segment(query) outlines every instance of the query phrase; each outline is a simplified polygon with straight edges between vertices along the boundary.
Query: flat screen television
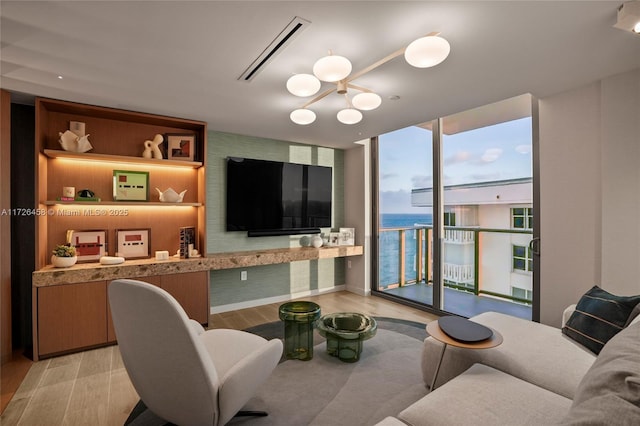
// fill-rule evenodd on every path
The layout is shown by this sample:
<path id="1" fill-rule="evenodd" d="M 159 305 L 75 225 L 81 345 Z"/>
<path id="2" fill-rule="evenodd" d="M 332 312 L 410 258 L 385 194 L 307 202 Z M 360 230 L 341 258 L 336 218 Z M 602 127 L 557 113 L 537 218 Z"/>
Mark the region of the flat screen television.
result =
<path id="1" fill-rule="evenodd" d="M 226 161 L 226 231 L 247 231 L 249 236 L 291 235 L 320 232 L 320 227 L 331 227 L 332 197 L 332 168 L 328 167 L 234 157 L 228 157 Z"/>

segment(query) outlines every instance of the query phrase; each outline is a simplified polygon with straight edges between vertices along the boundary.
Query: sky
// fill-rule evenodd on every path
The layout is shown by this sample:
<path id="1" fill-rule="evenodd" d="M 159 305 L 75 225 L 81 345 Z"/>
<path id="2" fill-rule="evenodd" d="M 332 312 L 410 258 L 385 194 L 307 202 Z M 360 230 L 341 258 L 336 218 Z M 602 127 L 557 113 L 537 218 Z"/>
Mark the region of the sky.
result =
<path id="1" fill-rule="evenodd" d="M 531 117 L 520 119 L 443 137 L 443 165 L 444 185 L 450 185 L 500 180 L 532 176 L 531 137 Z M 413 126 L 379 136 L 380 180 L 380 213 L 428 213 L 431 209 L 412 207 L 410 200 L 411 189 L 428 187 L 432 187 L 432 131 Z"/>

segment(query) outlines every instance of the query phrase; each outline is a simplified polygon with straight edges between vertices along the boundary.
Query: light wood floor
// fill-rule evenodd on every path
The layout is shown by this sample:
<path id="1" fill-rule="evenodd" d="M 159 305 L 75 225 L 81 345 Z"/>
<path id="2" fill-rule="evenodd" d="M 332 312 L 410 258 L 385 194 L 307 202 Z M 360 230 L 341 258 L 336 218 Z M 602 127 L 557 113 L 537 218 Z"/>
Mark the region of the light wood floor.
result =
<path id="1" fill-rule="evenodd" d="M 23 425 L 83 425 L 122 425 L 139 399 L 127 375 L 117 346 L 111 346 L 36 362 L 31 367 L 25 378 L 0 418 L 2 426 Z M 363 297 L 347 292 L 336 292 L 305 298 L 320 304 L 323 314 L 334 312 L 351 311 L 360 312 L 375 316 L 391 317 L 426 323 L 438 318 L 431 314 L 377 297 Z M 212 315 L 209 328 L 222 328 L 243 329 L 267 322 L 278 321 L 279 303 L 259 307 Z"/>

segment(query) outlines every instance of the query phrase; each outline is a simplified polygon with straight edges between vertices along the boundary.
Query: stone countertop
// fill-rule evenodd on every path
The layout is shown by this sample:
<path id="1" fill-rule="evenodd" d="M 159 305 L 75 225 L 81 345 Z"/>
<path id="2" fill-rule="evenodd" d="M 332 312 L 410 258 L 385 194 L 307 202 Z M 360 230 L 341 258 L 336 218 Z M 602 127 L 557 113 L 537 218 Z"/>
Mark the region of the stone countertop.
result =
<path id="1" fill-rule="evenodd" d="M 80 263 L 68 268 L 56 268 L 50 265 L 32 273 L 32 286 L 39 287 L 86 282 L 110 280 L 121 278 L 136 278 L 169 274 L 228 269 L 294 262 L 298 261 L 363 255 L 363 246 L 337 246 L 319 248 L 305 247 L 269 249 L 250 251 L 215 253 L 209 254 L 204 257 L 185 259 L 172 258 L 168 260 L 159 261 L 154 258 L 129 260 L 117 265 L 102 265 L 98 263 Z"/>

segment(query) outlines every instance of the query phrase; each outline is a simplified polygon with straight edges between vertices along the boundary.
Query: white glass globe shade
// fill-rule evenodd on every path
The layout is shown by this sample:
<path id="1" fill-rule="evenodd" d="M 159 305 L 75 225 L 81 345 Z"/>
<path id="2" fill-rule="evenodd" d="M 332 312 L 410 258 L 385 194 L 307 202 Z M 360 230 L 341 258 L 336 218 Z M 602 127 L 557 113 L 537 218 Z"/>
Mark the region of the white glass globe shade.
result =
<path id="1" fill-rule="evenodd" d="M 320 80 L 328 82 L 337 82 L 347 77 L 351 72 L 352 66 L 349 60 L 345 57 L 333 55 L 329 55 L 318 60 L 313 67 L 313 73 Z"/>
<path id="2" fill-rule="evenodd" d="M 290 115 L 290 119 L 295 123 L 301 125 L 306 125 L 310 124 L 314 122 L 316 118 L 316 114 L 312 111 L 307 109 L 295 109 Z"/>
<path id="3" fill-rule="evenodd" d="M 428 36 L 417 39 L 408 45 L 406 49 L 404 55 L 407 62 L 414 67 L 423 68 L 431 67 L 440 63 L 446 59 L 450 52 L 450 46 L 447 40 L 438 36 Z"/>
<path id="4" fill-rule="evenodd" d="M 352 105 L 356 108 L 360 110 L 371 110 L 375 109 L 381 105 L 382 100 L 380 96 L 374 93 L 369 92 L 366 92 L 355 95 L 352 100 Z"/>
<path id="5" fill-rule="evenodd" d="M 321 84 L 319 80 L 315 76 L 308 74 L 296 74 L 289 78 L 286 84 L 288 91 L 294 95 L 302 97 L 305 97 L 313 95 L 319 91 Z"/>
<path id="6" fill-rule="evenodd" d="M 337 113 L 337 118 L 341 123 L 346 124 L 355 124 L 361 121 L 363 117 L 362 113 L 355 109 L 351 108 L 347 108 L 342 110 Z"/>
<path id="7" fill-rule="evenodd" d="M 633 31 L 636 33 L 640 33 L 640 21 L 638 22 L 634 25 Z"/>

